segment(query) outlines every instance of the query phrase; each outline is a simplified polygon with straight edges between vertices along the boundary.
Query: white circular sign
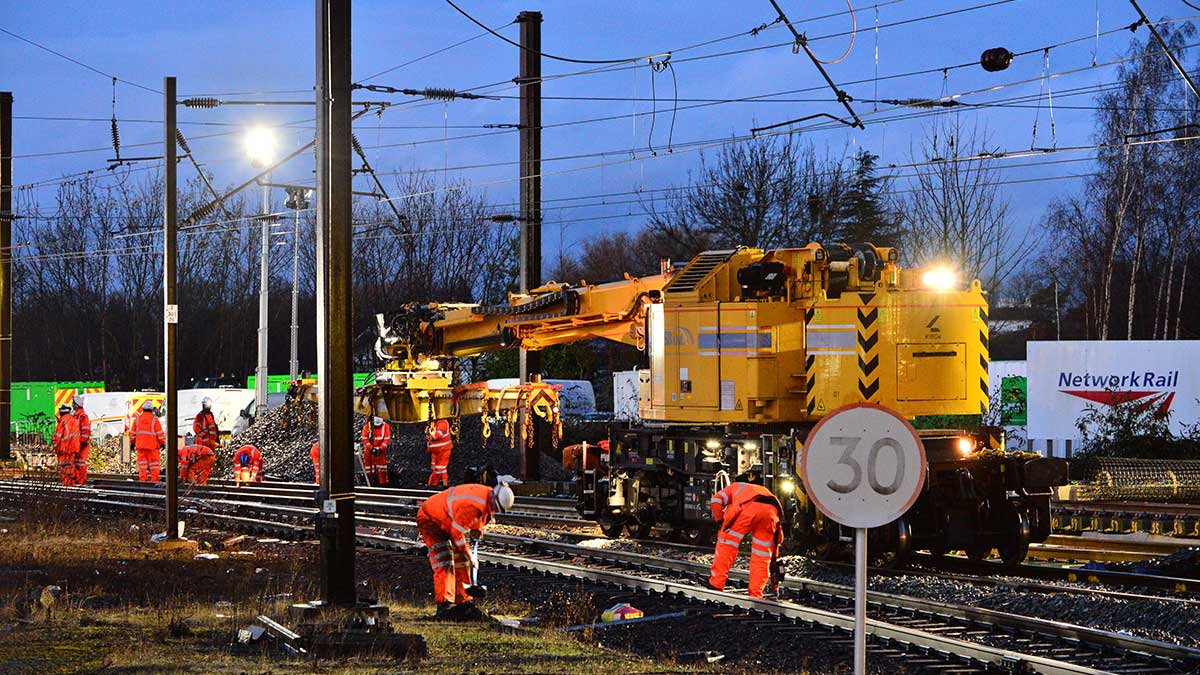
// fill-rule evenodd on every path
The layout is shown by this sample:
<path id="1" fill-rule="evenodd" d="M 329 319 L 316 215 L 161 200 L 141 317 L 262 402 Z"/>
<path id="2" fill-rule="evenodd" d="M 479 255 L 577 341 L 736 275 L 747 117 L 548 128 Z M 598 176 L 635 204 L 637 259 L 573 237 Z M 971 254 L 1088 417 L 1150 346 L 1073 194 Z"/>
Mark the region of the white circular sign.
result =
<path id="1" fill-rule="evenodd" d="M 923 444 L 908 421 L 894 412 L 878 405 L 862 403 L 837 409 L 824 418 L 812 429 L 803 447 L 800 472 L 806 492 L 821 512 L 834 521 L 850 527 L 869 528 L 884 525 L 903 515 L 915 502 L 925 483 L 926 463 Z"/>

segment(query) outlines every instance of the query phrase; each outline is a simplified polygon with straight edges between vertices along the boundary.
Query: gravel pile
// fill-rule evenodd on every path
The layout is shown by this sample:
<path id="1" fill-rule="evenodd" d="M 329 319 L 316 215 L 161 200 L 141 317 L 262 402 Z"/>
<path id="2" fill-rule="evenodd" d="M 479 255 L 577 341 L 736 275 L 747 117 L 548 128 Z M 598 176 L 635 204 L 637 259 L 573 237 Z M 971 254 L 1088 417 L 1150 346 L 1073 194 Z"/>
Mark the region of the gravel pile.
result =
<path id="1" fill-rule="evenodd" d="M 263 455 L 265 473 L 271 478 L 292 481 L 311 481 L 314 475 L 309 449 L 317 439 L 316 418 L 316 404 L 311 402 L 292 403 L 288 402 L 262 415 L 249 429 L 233 437 L 225 449 L 219 451 L 215 475 L 229 475 L 232 469 L 232 456 L 244 444 L 256 445 Z M 510 447 L 501 425 L 492 424 L 493 435 L 485 443 L 482 437 L 482 422 L 478 417 L 460 419 L 460 429 L 448 469 L 452 483 L 460 482 L 469 467 L 482 467 L 490 464 L 501 474 L 518 475 L 518 450 Z M 391 444 L 388 453 L 393 487 L 425 487 L 430 469 L 423 424 L 391 424 Z M 543 457 L 542 474 L 545 480 L 561 480 L 569 478 L 559 463 L 548 457 Z M 356 451 L 361 430 L 367 418 L 355 413 L 354 422 Z"/>
<path id="2" fill-rule="evenodd" d="M 99 442 L 92 441 L 88 459 L 89 472 L 100 472 L 111 473 L 120 471 L 119 460 L 119 454 L 121 449 L 122 441 L 121 436 L 114 436 Z"/>

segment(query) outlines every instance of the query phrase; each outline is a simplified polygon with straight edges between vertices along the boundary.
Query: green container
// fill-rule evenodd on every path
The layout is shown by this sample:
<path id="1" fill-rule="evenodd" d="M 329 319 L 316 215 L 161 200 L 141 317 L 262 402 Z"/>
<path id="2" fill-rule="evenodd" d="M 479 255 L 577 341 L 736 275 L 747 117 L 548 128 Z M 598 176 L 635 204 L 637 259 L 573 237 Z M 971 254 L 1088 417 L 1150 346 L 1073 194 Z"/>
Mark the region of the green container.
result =
<path id="1" fill-rule="evenodd" d="M 290 380 L 290 376 L 286 375 L 268 375 L 267 392 L 269 394 L 286 393 Z M 374 373 L 354 373 L 354 386 L 359 387 L 373 381 Z M 246 378 L 246 388 L 251 389 L 256 389 L 256 376 L 251 375 Z M 315 373 L 310 379 L 317 379 Z"/>
<path id="2" fill-rule="evenodd" d="M 103 390 L 105 386 L 103 382 L 95 381 L 75 381 L 65 382 L 44 381 L 14 382 L 12 386 L 11 431 L 16 434 L 31 433 L 41 433 L 47 443 L 52 436 L 56 422 L 56 392 L 61 389 L 77 389 L 98 388 Z"/>

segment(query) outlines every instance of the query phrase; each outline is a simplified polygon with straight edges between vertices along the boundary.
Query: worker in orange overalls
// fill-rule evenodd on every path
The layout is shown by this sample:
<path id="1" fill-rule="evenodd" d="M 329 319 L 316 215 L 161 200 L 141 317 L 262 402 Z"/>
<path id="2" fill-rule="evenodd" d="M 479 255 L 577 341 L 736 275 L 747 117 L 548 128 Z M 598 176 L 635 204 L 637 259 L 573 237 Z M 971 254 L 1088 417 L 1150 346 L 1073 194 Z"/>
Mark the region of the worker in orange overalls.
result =
<path id="1" fill-rule="evenodd" d="M 416 518 L 417 527 L 426 545 L 433 574 L 434 597 L 437 607 L 437 618 L 471 618 L 472 598 L 467 592 L 467 586 L 471 584 L 471 572 L 479 566 L 467 537 L 478 539 L 494 514 L 504 512 L 512 507 L 515 497 L 507 484 L 502 483 L 493 488 L 478 484 L 466 484 L 447 489 L 429 498 L 421 505 Z"/>
<path id="2" fill-rule="evenodd" d="M 449 424 L 446 419 L 439 419 L 430 423 L 426 430 L 427 448 L 430 456 L 431 472 L 427 482 L 428 486 L 442 485 L 448 487 L 448 467 L 453 446 Z"/>
<path id="3" fill-rule="evenodd" d="M 179 476 L 181 480 L 201 485 L 207 485 L 212 470 L 215 463 L 215 453 L 212 448 L 204 445 L 192 444 L 180 448 L 178 456 L 179 470 Z"/>
<path id="4" fill-rule="evenodd" d="M 65 486 L 73 486 L 77 484 L 77 472 L 75 463 L 79 452 L 79 428 L 78 421 L 72 413 L 72 407 L 64 403 L 59 409 L 60 414 L 52 440 L 52 445 L 58 462 L 60 477 Z"/>
<path id="5" fill-rule="evenodd" d="M 86 482 L 90 449 L 91 428 L 90 419 L 84 408 L 81 397 L 77 395 L 72 399 L 73 414 L 78 422 L 79 430 L 79 451 L 75 461 L 75 469 L 76 473 L 75 480 L 80 486 Z"/>
<path id="6" fill-rule="evenodd" d="M 193 427 L 194 441 L 197 445 L 206 446 L 215 452 L 219 439 L 220 432 L 211 409 L 212 405 L 212 399 L 206 396 L 202 401 L 202 408 L 194 418 Z"/>
<path id="7" fill-rule="evenodd" d="M 261 452 L 255 446 L 247 444 L 242 446 L 234 456 L 234 478 L 238 483 L 255 482 L 261 482 L 263 463 Z"/>
<path id="8" fill-rule="evenodd" d="M 737 555 L 739 546 L 748 534 L 751 538 L 750 579 L 748 593 L 751 597 L 762 598 L 764 589 L 772 574 L 772 568 L 783 540 L 781 523 L 782 507 L 777 498 L 764 486 L 736 481 L 719 492 L 709 501 L 714 521 L 721 524 L 718 534 L 714 559 L 712 564 L 709 585 L 718 590 L 724 590 L 729 571 Z"/>
<path id="9" fill-rule="evenodd" d="M 142 403 L 142 411 L 135 417 L 130 431 L 136 453 L 139 472 L 139 480 L 156 482 L 160 480 L 160 451 L 166 444 L 166 439 L 162 426 L 154 412 L 154 405 L 149 399 Z"/>
<path id="10" fill-rule="evenodd" d="M 389 484 L 388 468 L 387 451 L 390 444 L 391 430 L 381 417 L 373 416 L 364 426 L 361 434 L 364 469 L 370 482 L 376 486 Z"/>
<path id="11" fill-rule="evenodd" d="M 314 469 L 314 483 L 320 485 L 320 455 L 319 442 L 314 442 L 310 450 L 310 454 Z"/>

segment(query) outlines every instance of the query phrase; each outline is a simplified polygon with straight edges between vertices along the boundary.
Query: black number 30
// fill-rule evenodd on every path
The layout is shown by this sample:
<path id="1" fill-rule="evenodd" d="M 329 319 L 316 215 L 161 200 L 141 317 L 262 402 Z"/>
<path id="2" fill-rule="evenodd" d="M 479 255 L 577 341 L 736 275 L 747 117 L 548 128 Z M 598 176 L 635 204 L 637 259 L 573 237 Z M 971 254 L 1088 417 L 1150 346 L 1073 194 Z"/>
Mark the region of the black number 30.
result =
<path id="1" fill-rule="evenodd" d="M 899 443 L 894 438 L 884 437 L 874 442 L 867 453 L 867 467 L 866 472 L 869 484 L 872 490 L 880 495 L 887 496 L 895 493 L 902 483 L 905 475 L 905 456 Z M 855 451 L 862 440 L 862 437 L 832 437 L 830 442 L 844 448 L 837 464 L 848 466 L 852 474 L 849 481 L 843 484 L 830 480 L 827 484 L 828 488 L 839 494 L 848 494 L 854 492 L 860 486 L 864 472 L 862 466 L 854 456 Z M 890 449 L 896 458 L 896 472 L 889 484 L 881 484 L 878 478 L 878 456 L 884 448 Z"/>

